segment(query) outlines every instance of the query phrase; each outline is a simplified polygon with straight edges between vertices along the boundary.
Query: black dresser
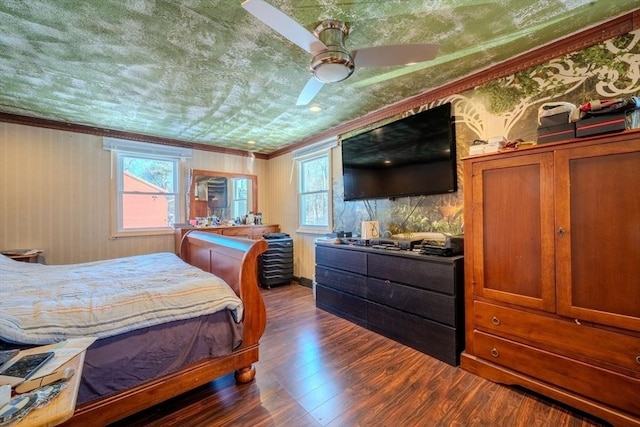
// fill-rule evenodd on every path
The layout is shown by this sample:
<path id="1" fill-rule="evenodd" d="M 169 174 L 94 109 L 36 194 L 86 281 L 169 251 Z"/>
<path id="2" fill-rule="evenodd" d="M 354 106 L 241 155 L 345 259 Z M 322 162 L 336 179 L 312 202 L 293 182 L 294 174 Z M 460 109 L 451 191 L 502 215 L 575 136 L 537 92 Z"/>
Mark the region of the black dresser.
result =
<path id="1" fill-rule="evenodd" d="M 462 256 L 444 257 L 424 255 L 408 251 L 393 251 L 368 247 L 329 243 L 319 240 L 316 244 L 316 267 L 315 272 L 316 306 L 418 350 L 454 366 L 458 365 L 460 354 L 464 348 L 464 322 L 463 273 L 464 265 Z"/>

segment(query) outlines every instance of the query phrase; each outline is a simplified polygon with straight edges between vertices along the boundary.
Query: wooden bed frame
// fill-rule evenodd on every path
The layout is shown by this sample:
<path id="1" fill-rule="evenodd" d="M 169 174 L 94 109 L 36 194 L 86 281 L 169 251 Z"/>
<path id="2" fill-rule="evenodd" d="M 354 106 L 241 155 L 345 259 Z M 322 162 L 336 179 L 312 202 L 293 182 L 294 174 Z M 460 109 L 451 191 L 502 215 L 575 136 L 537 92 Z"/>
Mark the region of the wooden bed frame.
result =
<path id="1" fill-rule="evenodd" d="M 119 420 L 225 375 L 235 371 L 235 378 L 238 383 L 247 383 L 255 378 L 255 368 L 251 365 L 259 360 L 259 342 L 266 325 L 266 311 L 258 284 L 258 256 L 268 249 L 266 240 L 252 240 L 227 237 L 220 235 L 193 230 L 184 235 L 180 247 L 180 257 L 185 261 L 206 271 L 212 272 L 226 281 L 243 301 L 244 309 L 244 327 L 242 345 L 230 355 L 206 359 L 187 366 L 179 371 L 145 383 L 117 394 L 84 404 L 77 407 L 72 418 L 62 425 L 70 426 L 105 425 Z"/>

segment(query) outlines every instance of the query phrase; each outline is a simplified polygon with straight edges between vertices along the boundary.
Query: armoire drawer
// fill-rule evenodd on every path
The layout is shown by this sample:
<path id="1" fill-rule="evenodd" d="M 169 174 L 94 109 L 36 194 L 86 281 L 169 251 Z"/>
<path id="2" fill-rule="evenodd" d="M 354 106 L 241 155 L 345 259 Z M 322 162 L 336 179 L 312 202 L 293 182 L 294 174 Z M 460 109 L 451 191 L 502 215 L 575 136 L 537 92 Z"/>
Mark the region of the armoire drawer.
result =
<path id="1" fill-rule="evenodd" d="M 568 356 L 579 355 L 605 363 L 608 368 L 617 370 L 624 368 L 620 372 L 626 373 L 633 372 L 636 377 L 640 379 L 640 338 L 579 324 L 579 322 L 559 319 L 483 302 L 474 301 L 475 328 L 481 330 L 520 341 L 524 340 L 539 347 Z"/>
<path id="2" fill-rule="evenodd" d="M 473 335 L 474 339 L 474 355 L 499 365 L 587 397 L 615 408 L 621 409 L 637 416 L 640 412 L 640 379 L 629 377 L 616 372 L 600 368 L 549 352 L 475 330 Z"/>

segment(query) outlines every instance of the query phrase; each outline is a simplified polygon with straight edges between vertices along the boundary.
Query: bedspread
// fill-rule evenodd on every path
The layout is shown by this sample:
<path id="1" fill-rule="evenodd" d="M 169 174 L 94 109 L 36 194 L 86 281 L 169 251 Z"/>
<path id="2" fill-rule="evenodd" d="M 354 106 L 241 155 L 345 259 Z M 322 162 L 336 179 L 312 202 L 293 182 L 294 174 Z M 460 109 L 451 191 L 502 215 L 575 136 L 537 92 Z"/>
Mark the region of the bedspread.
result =
<path id="1" fill-rule="evenodd" d="M 77 336 L 91 336 L 102 338 L 141 328 L 212 313 L 225 309 L 232 310 L 236 321 L 242 318 L 242 302 L 228 285 L 221 279 L 184 262 L 173 253 L 157 253 L 109 260 L 67 265 L 46 265 L 17 262 L 0 255 L 0 338 L 6 341 L 28 344 L 46 344 Z"/>

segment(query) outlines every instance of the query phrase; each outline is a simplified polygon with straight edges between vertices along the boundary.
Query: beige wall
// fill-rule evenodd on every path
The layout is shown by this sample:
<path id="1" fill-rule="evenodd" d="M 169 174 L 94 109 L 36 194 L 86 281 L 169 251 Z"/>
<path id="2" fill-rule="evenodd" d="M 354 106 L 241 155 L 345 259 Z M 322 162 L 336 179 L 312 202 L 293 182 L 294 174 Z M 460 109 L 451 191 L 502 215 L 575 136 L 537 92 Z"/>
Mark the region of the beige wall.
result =
<path id="1" fill-rule="evenodd" d="M 70 264 L 140 254 L 174 250 L 173 236 L 130 237 L 110 239 L 110 153 L 102 149 L 102 137 L 6 123 L 0 123 L 0 249 L 37 248 L 44 250 L 44 261 L 48 264 Z M 294 239 L 294 276 L 313 279 L 315 265 L 314 242 L 318 235 L 298 233 L 297 171 L 293 167 L 292 155 L 288 154 L 267 161 L 259 159 L 194 150 L 193 158 L 184 164 L 183 179 L 188 168 L 228 172 L 255 174 L 258 178 L 258 205 L 266 224 L 277 224 Z M 333 149 L 333 179 L 341 179 L 339 149 Z"/>
<path id="2" fill-rule="evenodd" d="M 268 174 L 270 185 L 267 192 L 270 202 L 269 218 L 274 218 L 275 222 L 279 223 L 283 232 L 290 234 L 294 241 L 294 276 L 312 280 L 314 276 L 315 264 L 315 239 L 325 234 L 298 233 L 297 169 L 295 169 L 291 153 L 268 160 Z M 340 148 L 336 147 L 332 151 L 332 181 L 342 179 Z"/>
<path id="3" fill-rule="evenodd" d="M 162 251 L 174 251 L 173 235 L 109 239 L 110 230 L 109 225 L 111 204 L 109 199 L 111 155 L 102 148 L 102 137 L 6 123 L 0 123 L 0 249 L 37 248 L 44 250 L 44 261 L 48 264 L 68 264 Z M 265 160 L 194 150 L 193 159 L 185 162 L 184 168 L 253 174 L 258 175 L 259 207 L 265 214 L 267 221 L 274 222 L 269 212 L 271 203 L 268 198 L 261 198 L 262 188 L 268 187 Z"/>

